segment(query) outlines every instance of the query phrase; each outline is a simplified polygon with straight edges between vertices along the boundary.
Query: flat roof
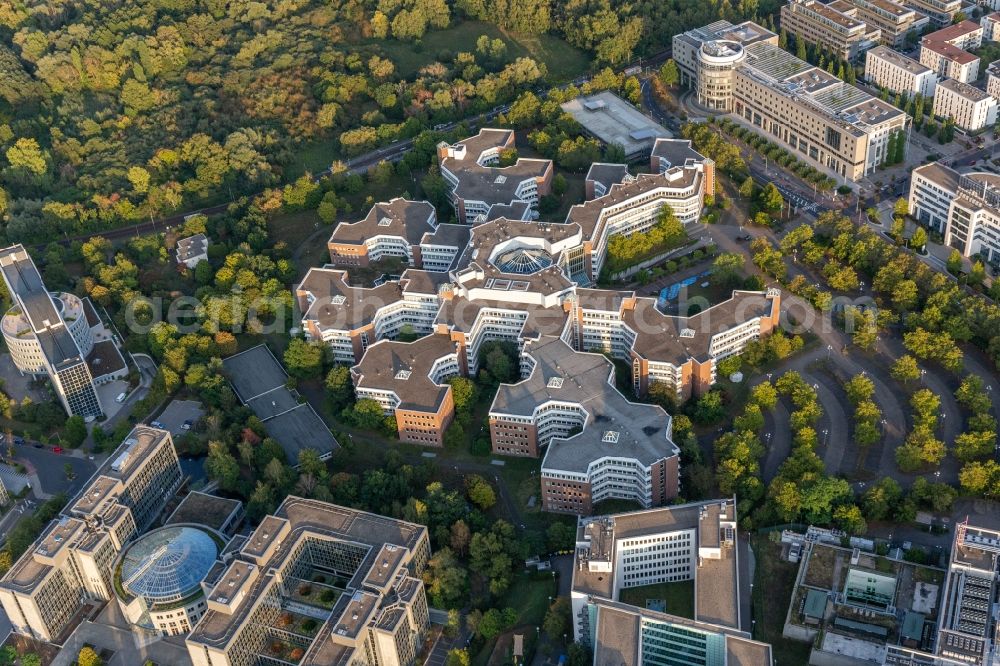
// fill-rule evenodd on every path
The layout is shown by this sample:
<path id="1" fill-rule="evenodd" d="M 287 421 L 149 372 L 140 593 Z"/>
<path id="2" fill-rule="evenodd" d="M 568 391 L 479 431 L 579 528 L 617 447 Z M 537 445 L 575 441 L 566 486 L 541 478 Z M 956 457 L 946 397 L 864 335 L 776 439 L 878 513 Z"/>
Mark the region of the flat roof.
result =
<path id="1" fill-rule="evenodd" d="M 953 79 L 945 79 L 937 84 L 938 87 L 948 90 L 965 99 L 976 102 L 992 99 L 990 95 L 981 89 L 966 83 Z"/>
<path id="2" fill-rule="evenodd" d="M 164 524 L 193 523 L 201 524 L 211 528 L 218 532 L 223 532 L 223 528 L 232 515 L 240 509 L 242 503 L 238 500 L 219 497 L 196 491 L 188 493 Z"/>
<path id="3" fill-rule="evenodd" d="M 363 245 L 368 240 L 378 236 L 390 236 L 404 238 L 410 246 L 418 244 L 424 235 L 434 231 L 436 216 L 434 207 L 428 201 L 411 201 L 398 197 L 386 202 L 375 203 L 363 220 L 352 223 L 339 223 L 330 238 L 329 243 L 338 244 Z"/>
<path id="4" fill-rule="evenodd" d="M 569 114 L 591 134 L 606 144 L 617 144 L 623 148 L 627 156 L 636 155 L 650 150 L 654 140 L 659 137 L 669 138 L 673 136 L 666 128 L 644 115 L 632 105 L 608 90 L 585 97 L 579 97 L 561 104 L 561 109 Z"/>
<path id="5" fill-rule="evenodd" d="M 302 281 L 295 288 L 296 295 L 308 301 L 308 305 L 303 308 L 302 319 L 314 321 L 320 328 L 334 330 L 355 330 L 373 322 L 378 310 L 387 304 L 401 300 L 401 287 L 399 281 L 389 281 L 371 288 L 350 286 L 347 282 L 348 272 L 340 269 L 314 268 L 309 269 Z"/>
<path id="6" fill-rule="evenodd" d="M 910 58 L 884 45 L 880 45 L 866 52 L 868 56 L 875 57 L 893 64 L 915 75 L 921 75 L 933 71 L 916 60 Z"/>
<path id="7" fill-rule="evenodd" d="M 399 399 L 398 409 L 437 412 L 451 388 L 447 384 L 436 382 L 431 376 L 437 362 L 445 357 L 458 354 L 458 345 L 447 334 L 431 334 L 410 342 L 383 340 L 369 346 L 360 362 L 352 368 L 356 389 L 369 389 L 393 392 Z"/>
<path id="8" fill-rule="evenodd" d="M 480 201 L 487 203 L 510 203 L 519 199 L 517 191 L 523 181 L 544 178 L 552 169 L 552 160 L 520 158 L 512 165 L 505 167 L 485 166 L 491 155 L 496 155 L 500 150 L 514 145 L 514 132 L 510 130 L 483 128 L 475 135 L 448 147 L 454 154 L 439 158 L 441 166 L 454 176 L 458 183 L 454 187 L 454 194 L 463 200 Z"/>
<path id="9" fill-rule="evenodd" d="M 95 341 L 90 353 L 86 359 L 92 377 L 96 378 L 120 372 L 128 367 L 115 341 L 109 340 Z"/>

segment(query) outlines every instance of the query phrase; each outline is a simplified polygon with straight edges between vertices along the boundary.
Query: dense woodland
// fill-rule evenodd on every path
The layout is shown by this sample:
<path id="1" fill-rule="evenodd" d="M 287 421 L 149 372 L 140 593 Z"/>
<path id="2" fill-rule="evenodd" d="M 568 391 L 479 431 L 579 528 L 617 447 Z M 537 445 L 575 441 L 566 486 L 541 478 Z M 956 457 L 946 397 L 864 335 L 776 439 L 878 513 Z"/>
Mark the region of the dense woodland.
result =
<path id="1" fill-rule="evenodd" d="M 661 50 L 677 31 L 723 17 L 736 19 L 758 13 L 757 2 L 640 2 L 614 6 L 607 0 L 456 0 L 452 5 L 445 0 L 286 0 L 270 3 L 241 0 L 119 0 L 0 0 L 0 210 L 4 241 L 38 242 L 107 228 L 238 196 L 292 179 L 311 164 L 329 164 L 443 122 L 473 115 L 513 99 L 521 91 L 577 75 L 563 67 L 556 77 L 543 62 L 527 57 L 540 32 L 588 52 L 590 67 L 617 66 L 641 54 Z M 423 45 L 431 32 L 457 30 L 464 25 L 481 25 L 488 34 L 430 54 Z"/>

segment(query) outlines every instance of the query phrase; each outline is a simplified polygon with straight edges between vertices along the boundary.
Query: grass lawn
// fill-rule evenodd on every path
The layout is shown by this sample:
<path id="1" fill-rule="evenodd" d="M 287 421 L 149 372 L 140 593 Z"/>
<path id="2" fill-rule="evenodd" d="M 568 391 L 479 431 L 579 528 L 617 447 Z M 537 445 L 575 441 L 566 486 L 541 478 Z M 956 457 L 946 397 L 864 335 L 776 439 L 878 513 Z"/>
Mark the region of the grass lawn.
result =
<path id="1" fill-rule="evenodd" d="M 516 609 L 518 613 L 517 626 L 525 625 L 540 626 L 549 606 L 549 599 L 557 594 L 556 578 L 549 572 L 534 573 L 521 573 L 516 576 L 504 597 L 497 602 L 496 607 L 501 609 L 508 607 Z M 496 640 L 489 640 L 484 642 L 479 651 L 472 655 L 472 666 L 485 666 L 493 653 Z"/>
<path id="2" fill-rule="evenodd" d="M 493 39 L 500 38 L 507 44 L 507 60 L 512 61 L 519 57 L 531 57 L 548 68 L 548 79 L 553 82 L 571 79 L 588 70 L 591 61 L 586 53 L 551 35 L 518 35 L 502 32 L 494 25 L 478 21 L 466 20 L 445 29 L 428 32 L 419 42 L 409 43 L 392 40 L 367 39 L 359 43 L 359 50 L 365 53 L 378 54 L 393 60 L 398 74 L 406 78 L 412 78 L 422 67 L 437 60 L 446 60 L 445 65 L 459 52 L 476 52 L 476 40 L 483 34 Z"/>
<path id="3" fill-rule="evenodd" d="M 793 590 L 797 569 L 797 565 L 780 560 L 781 547 L 780 543 L 773 543 L 764 535 L 753 535 L 752 540 L 752 547 L 756 556 L 755 583 L 753 590 L 753 616 L 756 621 L 754 639 L 771 643 L 775 664 L 806 664 L 808 660 L 811 646 L 807 643 L 790 640 L 782 636 L 784 621 Z"/>
<path id="4" fill-rule="evenodd" d="M 619 601 L 645 609 L 647 599 L 666 600 L 666 613 L 690 619 L 694 619 L 694 581 L 678 581 L 621 589 Z"/>
<path id="5" fill-rule="evenodd" d="M 608 499 L 594 505 L 592 515 L 599 515 L 628 512 L 640 510 L 643 508 L 638 502 L 624 499 Z"/>

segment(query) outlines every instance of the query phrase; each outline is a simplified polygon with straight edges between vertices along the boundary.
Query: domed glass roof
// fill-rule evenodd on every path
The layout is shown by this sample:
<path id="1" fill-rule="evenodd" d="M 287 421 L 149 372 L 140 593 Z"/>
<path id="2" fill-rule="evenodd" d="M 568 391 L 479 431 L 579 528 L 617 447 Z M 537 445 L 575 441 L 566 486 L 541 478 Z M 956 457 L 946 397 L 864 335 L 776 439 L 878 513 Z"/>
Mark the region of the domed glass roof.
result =
<path id="1" fill-rule="evenodd" d="M 219 548 L 214 538 L 207 532 L 199 528 L 187 526 L 172 526 L 153 531 L 141 538 L 127 549 L 122 561 L 119 574 L 122 587 L 131 594 L 143 597 L 149 605 L 180 600 L 196 591 L 217 558 Z"/>
<path id="2" fill-rule="evenodd" d="M 550 254 L 544 250 L 536 248 L 517 248 L 498 254 L 494 263 L 503 273 L 530 274 L 552 265 L 553 260 Z"/>

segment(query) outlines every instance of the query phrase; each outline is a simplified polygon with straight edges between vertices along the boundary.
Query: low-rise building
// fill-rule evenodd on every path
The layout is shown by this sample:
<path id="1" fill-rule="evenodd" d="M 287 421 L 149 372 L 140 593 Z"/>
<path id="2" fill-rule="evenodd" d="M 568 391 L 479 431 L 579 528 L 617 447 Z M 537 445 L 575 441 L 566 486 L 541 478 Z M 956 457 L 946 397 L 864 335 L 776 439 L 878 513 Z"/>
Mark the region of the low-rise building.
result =
<path id="1" fill-rule="evenodd" d="M 930 99 L 933 95 L 938 76 L 928 67 L 885 46 L 879 46 L 866 52 L 865 57 L 865 78 L 870 83 L 895 93 L 904 93 L 912 97 L 918 94 Z"/>
<path id="2" fill-rule="evenodd" d="M 909 197 L 910 214 L 916 219 L 943 234 L 946 245 L 958 250 L 966 257 L 977 257 L 995 266 L 1000 265 L 1000 176 L 988 173 L 972 173 L 960 174 L 942 163 L 931 163 L 917 168 L 912 173 Z"/>
<path id="3" fill-rule="evenodd" d="M 671 417 L 659 406 L 629 402 L 614 386 L 614 366 L 604 355 L 576 351 L 560 337 L 546 336 L 524 344 L 522 381 L 500 386 L 489 411 L 490 433 L 495 454 L 537 457 L 544 445 L 545 453 L 541 468 L 542 508 L 547 511 L 589 516 L 595 503 L 608 499 L 628 499 L 647 507 L 663 505 L 679 493 L 679 449 L 671 439 Z"/>
<path id="4" fill-rule="evenodd" d="M 208 240 L 205 234 L 200 233 L 178 240 L 176 244 L 175 251 L 176 261 L 187 268 L 192 270 L 199 262 L 208 260 Z"/>
<path id="5" fill-rule="evenodd" d="M 957 127 L 969 131 L 977 131 L 995 123 L 997 116 L 997 101 L 986 92 L 969 84 L 947 79 L 937 85 L 934 97 L 932 115 L 944 119 L 950 118 L 954 120 Z"/>
<path id="6" fill-rule="evenodd" d="M 459 222 L 473 223 L 481 216 L 486 216 L 492 205 L 525 202 L 534 210 L 540 198 L 551 191 L 553 168 L 551 160 L 519 158 L 512 165 L 499 167 L 501 152 L 515 148 L 515 136 L 512 130 L 489 129 L 483 128 L 478 134 L 451 145 L 442 142 L 437 149 L 441 174 L 451 187 L 453 203 Z"/>
<path id="7" fill-rule="evenodd" d="M 571 591 L 572 622 L 575 640 L 593 649 L 595 665 L 614 664 L 679 663 L 703 666 L 770 666 L 772 662 L 771 646 L 750 638 L 750 619 L 741 612 L 741 597 L 748 594 L 749 582 L 741 579 L 739 558 L 744 557 L 738 540 L 735 499 L 722 499 L 584 519 L 579 522 Z M 620 594 L 625 589 L 693 580 L 693 619 L 670 613 L 672 609 L 647 603 L 645 608 L 620 601 Z"/>
<path id="8" fill-rule="evenodd" d="M 967 50 L 978 49 L 982 44 L 984 33 L 983 25 L 970 20 L 963 21 L 926 35 L 922 39 L 922 43 L 928 43 L 933 42 L 950 44 L 960 49 Z"/>
<path id="9" fill-rule="evenodd" d="M 919 59 L 921 63 L 935 72 L 940 79 L 952 79 L 965 83 L 972 83 L 978 78 L 978 74 L 980 61 L 979 57 L 947 42 L 925 41 L 921 43 Z"/>
<path id="10" fill-rule="evenodd" d="M 402 666 L 414 664 L 429 630 L 429 611 L 421 575 L 430 556 L 429 537 L 424 526 L 319 501 L 288 496 L 274 514 L 265 517 L 253 533 L 230 557 L 207 596 L 207 611 L 185 641 L 193 666 L 239 666 L 258 663 L 296 662 L 301 666 L 380 664 Z M 285 650 L 285 659 L 275 658 L 275 644 Z M 308 631 L 293 630 L 307 622 L 314 627 Z"/>
<path id="11" fill-rule="evenodd" d="M 952 24 L 955 17 L 962 9 L 962 0 L 903 0 L 903 5 L 920 12 L 928 17 L 931 25 L 939 28 L 943 28 Z"/>
<path id="12" fill-rule="evenodd" d="M 672 137 L 670 132 L 627 102 L 610 91 L 604 91 L 585 97 L 577 97 L 561 104 L 562 110 L 571 115 L 584 129 L 588 134 L 609 145 L 613 144 L 622 147 L 627 161 L 648 155 L 656 139 Z"/>
<path id="13" fill-rule="evenodd" d="M 357 398 L 375 400 L 382 407 L 384 415 L 395 417 L 400 441 L 425 445 L 442 446 L 444 433 L 454 416 L 454 401 L 451 387 L 445 383 L 447 379 L 466 374 L 461 347 L 446 334 L 432 334 L 410 342 L 384 340 L 370 346 L 359 364 L 351 369 Z"/>
<path id="14" fill-rule="evenodd" d="M 907 36 L 911 34 L 917 34 L 926 28 L 929 23 L 928 17 L 923 13 L 893 0 L 836 0 L 832 4 L 852 6 L 855 11 L 852 15 L 845 7 L 840 7 L 840 11 L 857 17 L 873 28 L 878 28 L 881 33 L 881 43 L 891 47 L 899 48 L 906 44 Z"/>
<path id="15" fill-rule="evenodd" d="M 993 12 L 982 17 L 980 21 L 983 31 L 982 37 L 983 41 L 1000 41 L 1000 12 Z"/>
<path id="16" fill-rule="evenodd" d="M 986 92 L 1000 103 L 1000 61 L 995 61 L 988 66 L 986 74 Z"/>
<path id="17" fill-rule="evenodd" d="M 115 597 L 115 564 L 126 545 L 146 530 L 180 486 L 183 476 L 169 432 L 139 425 L 135 427 L 119 447 L 98 470 L 89 482 L 0 580 L 0 601 L 16 632 L 41 641 L 60 644 L 81 618 L 81 602 L 107 602 Z"/>
<path id="18" fill-rule="evenodd" d="M 844 13 L 831 4 L 826 4 L 817 0 L 791 0 L 780 9 L 780 25 L 788 33 L 807 42 L 818 45 L 842 60 L 855 61 L 859 55 L 879 42 L 881 38 L 881 32 L 878 27 L 868 26 L 865 21 L 849 13 Z"/>

